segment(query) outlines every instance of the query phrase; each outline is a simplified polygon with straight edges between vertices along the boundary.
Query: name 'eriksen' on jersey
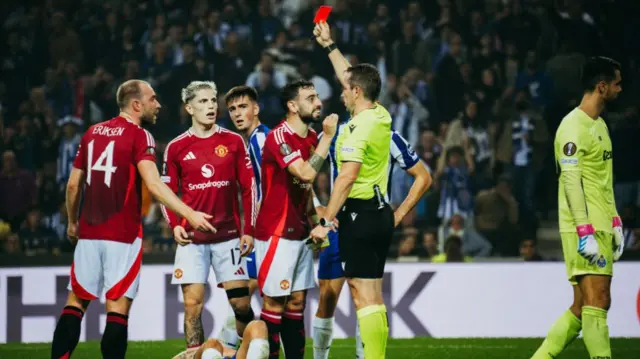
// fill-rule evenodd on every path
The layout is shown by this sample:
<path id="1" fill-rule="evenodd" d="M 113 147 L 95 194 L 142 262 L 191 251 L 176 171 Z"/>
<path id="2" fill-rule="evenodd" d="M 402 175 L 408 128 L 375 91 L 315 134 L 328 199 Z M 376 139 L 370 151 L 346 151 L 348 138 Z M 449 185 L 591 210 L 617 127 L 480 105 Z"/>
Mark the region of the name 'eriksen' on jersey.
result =
<path id="1" fill-rule="evenodd" d="M 93 130 L 93 134 L 105 136 L 109 137 L 116 136 L 121 136 L 123 133 L 125 129 L 124 127 L 114 127 L 116 128 L 101 126 L 95 126 Z"/>

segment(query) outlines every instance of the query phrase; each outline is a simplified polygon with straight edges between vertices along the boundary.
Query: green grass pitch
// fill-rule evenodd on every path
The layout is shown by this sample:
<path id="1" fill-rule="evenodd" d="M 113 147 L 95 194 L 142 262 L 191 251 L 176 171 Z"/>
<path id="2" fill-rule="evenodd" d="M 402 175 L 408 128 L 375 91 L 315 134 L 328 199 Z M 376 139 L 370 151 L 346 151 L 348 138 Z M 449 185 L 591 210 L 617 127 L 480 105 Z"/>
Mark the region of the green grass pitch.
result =
<path id="1" fill-rule="evenodd" d="M 414 359 L 414 358 L 439 359 L 528 359 L 533 353 L 541 342 L 541 338 L 511 339 L 448 339 L 417 338 L 402 340 L 396 339 L 388 341 L 387 358 Z M 127 358 L 153 358 L 170 359 L 184 348 L 183 341 L 178 340 L 151 342 L 131 342 L 128 347 Z M 50 351 L 49 344 L 20 344 L 12 343 L 0 345 L 0 358 L 15 359 L 23 358 L 36 359 L 49 359 Z M 640 339 L 612 339 L 613 359 L 640 359 Z M 331 352 L 330 358 L 341 359 L 355 359 L 354 344 L 354 339 L 334 340 Z M 80 343 L 71 359 L 91 359 L 100 358 L 99 342 Z M 578 339 L 568 347 L 557 359 L 588 359 L 588 354 L 583 344 L 582 340 Z M 312 358 L 312 345 L 308 340 L 305 358 Z"/>

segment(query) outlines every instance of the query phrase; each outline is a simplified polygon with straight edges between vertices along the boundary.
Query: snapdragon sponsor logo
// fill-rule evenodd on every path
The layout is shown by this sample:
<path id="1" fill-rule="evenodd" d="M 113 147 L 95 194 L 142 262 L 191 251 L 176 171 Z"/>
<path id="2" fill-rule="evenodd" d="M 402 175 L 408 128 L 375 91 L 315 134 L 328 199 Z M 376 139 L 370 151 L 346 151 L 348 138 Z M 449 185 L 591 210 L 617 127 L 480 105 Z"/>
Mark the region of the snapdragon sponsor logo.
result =
<path id="1" fill-rule="evenodd" d="M 209 181 L 207 182 L 195 184 L 188 184 L 189 191 L 190 190 L 202 190 L 213 187 L 214 188 L 219 188 L 226 187 L 230 186 L 230 181 Z"/>

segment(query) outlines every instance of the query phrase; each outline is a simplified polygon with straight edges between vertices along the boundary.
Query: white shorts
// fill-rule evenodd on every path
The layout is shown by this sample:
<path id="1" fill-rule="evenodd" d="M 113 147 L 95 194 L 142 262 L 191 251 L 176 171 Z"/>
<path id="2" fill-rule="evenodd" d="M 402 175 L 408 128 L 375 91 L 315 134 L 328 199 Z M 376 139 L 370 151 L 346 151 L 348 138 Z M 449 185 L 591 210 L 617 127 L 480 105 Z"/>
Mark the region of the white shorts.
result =
<path id="1" fill-rule="evenodd" d="M 298 240 L 293 240 L 272 236 L 267 241 L 257 240 L 254 241 L 258 271 L 258 284 L 262 293 L 270 297 L 275 297 L 288 296 L 293 292 L 305 290 L 315 287 L 313 254 L 312 250 L 308 248 L 304 241 Z"/>
<path id="2" fill-rule="evenodd" d="M 240 256 L 239 239 L 237 238 L 223 242 L 210 244 L 189 244 L 185 246 L 178 246 L 175 258 L 172 284 L 180 284 L 207 283 L 210 267 L 213 267 L 216 281 L 219 286 L 225 282 L 237 280 L 249 280 L 246 260 Z"/>
<path id="3" fill-rule="evenodd" d="M 139 285 L 142 256 L 142 238 L 137 238 L 131 244 L 106 240 L 97 240 L 79 239 L 75 249 L 68 289 L 74 293 L 78 298 L 86 300 L 94 300 L 98 298 L 102 290 L 108 300 L 117 300 L 123 296 L 132 299 L 136 296 Z"/>

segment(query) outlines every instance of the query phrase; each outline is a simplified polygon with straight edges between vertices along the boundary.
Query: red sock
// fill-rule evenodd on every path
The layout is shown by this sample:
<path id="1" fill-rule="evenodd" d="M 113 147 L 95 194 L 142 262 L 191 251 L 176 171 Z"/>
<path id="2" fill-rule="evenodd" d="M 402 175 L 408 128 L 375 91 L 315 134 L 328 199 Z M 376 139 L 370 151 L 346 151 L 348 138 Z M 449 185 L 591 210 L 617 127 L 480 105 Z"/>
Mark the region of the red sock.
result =
<path id="1" fill-rule="evenodd" d="M 268 332 L 269 348 L 270 352 L 269 359 L 275 359 L 279 358 L 280 350 L 280 335 L 282 318 L 281 314 L 270 311 L 263 309 L 261 316 L 261 320 L 265 322 L 267 326 Z"/>
<path id="2" fill-rule="evenodd" d="M 305 345 L 305 340 L 304 311 L 288 311 L 284 313 L 282 320 L 282 325 L 281 334 L 285 355 L 287 359 L 301 359 L 304 357 Z"/>

